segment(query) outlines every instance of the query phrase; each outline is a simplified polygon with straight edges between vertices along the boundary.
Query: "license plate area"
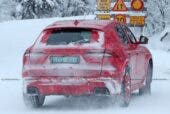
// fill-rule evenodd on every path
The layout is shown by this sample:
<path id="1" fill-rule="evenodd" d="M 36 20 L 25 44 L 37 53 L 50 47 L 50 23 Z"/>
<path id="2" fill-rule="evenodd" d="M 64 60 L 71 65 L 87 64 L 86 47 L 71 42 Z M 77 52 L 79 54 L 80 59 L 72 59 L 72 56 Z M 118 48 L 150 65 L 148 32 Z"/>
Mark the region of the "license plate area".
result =
<path id="1" fill-rule="evenodd" d="M 51 56 L 50 59 L 51 63 L 54 64 L 65 63 L 76 64 L 80 63 L 80 57 L 76 56 Z"/>

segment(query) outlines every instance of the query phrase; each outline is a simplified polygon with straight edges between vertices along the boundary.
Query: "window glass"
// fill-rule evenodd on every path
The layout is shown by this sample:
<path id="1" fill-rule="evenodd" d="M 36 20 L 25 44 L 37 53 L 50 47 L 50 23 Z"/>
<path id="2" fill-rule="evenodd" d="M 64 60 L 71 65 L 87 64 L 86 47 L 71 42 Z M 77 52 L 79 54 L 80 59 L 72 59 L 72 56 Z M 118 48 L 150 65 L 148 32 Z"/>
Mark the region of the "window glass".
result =
<path id="1" fill-rule="evenodd" d="M 128 27 L 124 26 L 123 27 L 123 28 L 126 32 L 128 36 L 129 40 L 130 38 L 131 43 L 136 43 L 136 39 L 134 35 Z"/>
<path id="2" fill-rule="evenodd" d="M 67 30 L 61 30 L 52 32 L 47 41 L 47 45 L 60 45 L 60 44 L 64 45 L 62 44 L 66 45 L 72 43 L 77 43 L 81 44 L 86 43 L 90 43 L 90 40 L 92 32 L 87 30 L 82 30 L 68 29 L 69 30 L 65 29 Z"/>
<path id="3" fill-rule="evenodd" d="M 128 40 L 125 33 L 120 25 L 116 25 L 115 27 L 115 31 L 116 31 L 121 41 L 126 44 L 128 43 Z"/>

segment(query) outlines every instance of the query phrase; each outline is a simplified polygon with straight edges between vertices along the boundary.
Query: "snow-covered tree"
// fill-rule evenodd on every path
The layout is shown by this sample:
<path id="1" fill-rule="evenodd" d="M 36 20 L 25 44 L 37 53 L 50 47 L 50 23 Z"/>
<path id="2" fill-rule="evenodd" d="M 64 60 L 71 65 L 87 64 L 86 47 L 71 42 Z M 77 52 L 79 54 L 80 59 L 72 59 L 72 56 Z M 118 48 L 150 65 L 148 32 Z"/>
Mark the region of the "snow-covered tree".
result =
<path id="1" fill-rule="evenodd" d="M 36 18 L 55 17 L 59 17 L 72 16 L 83 15 L 94 14 L 95 10 L 96 0 L 0 0 L 0 21 L 4 20 L 19 19 L 29 19 Z M 165 25 L 170 24 L 170 0 L 148 0 L 146 5 L 148 10 L 147 11 L 147 27 L 145 27 L 145 31 L 149 33 L 149 35 L 152 35 L 158 32 L 163 30 L 167 26 Z M 113 3 L 113 1 L 115 2 L 117 0 L 112 0 Z"/>
<path id="2" fill-rule="evenodd" d="M 12 14 L 13 16 L 15 12 L 16 2 L 14 0 L 0 0 L 0 21 L 6 20 L 5 21 L 13 19 L 13 18 Z"/>
<path id="3" fill-rule="evenodd" d="M 89 4 L 90 4 L 89 0 L 18 0 L 19 5 L 17 6 L 19 10 L 18 11 L 16 14 L 18 16 L 22 19 L 40 18 L 47 17 L 62 16 L 74 16 L 79 15 L 88 14 L 93 11 Z"/>
<path id="4" fill-rule="evenodd" d="M 148 24 L 147 29 L 150 33 L 151 34 L 153 34 L 164 29 L 165 29 L 166 23 L 167 25 L 170 21 L 170 17 L 169 13 L 170 9 L 169 10 L 170 5 L 170 1 L 168 0 L 148 0 L 147 5 L 148 9 L 148 13 L 147 24 L 147 26 Z"/>
<path id="5" fill-rule="evenodd" d="M 74 16 L 88 14 L 93 11 L 89 4 L 89 1 L 87 0 L 69 0 L 65 1 L 63 0 L 62 4 L 63 2 L 63 12 L 62 16 Z"/>
<path id="6" fill-rule="evenodd" d="M 36 18 L 51 17 L 53 14 L 53 12 L 56 6 L 57 6 L 56 4 L 56 0 L 22 0 L 18 1 L 19 3 L 17 10 L 19 12 L 15 13 L 19 16 L 20 16 L 21 19 L 31 19 Z"/>

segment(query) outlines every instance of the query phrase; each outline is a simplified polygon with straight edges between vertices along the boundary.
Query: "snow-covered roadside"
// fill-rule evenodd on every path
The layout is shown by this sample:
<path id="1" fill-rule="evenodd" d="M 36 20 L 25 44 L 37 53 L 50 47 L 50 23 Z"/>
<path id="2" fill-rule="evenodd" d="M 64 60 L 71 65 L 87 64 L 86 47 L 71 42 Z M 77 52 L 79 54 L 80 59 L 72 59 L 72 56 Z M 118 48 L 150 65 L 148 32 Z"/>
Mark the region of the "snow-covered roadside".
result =
<path id="1" fill-rule="evenodd" d="M 150 96 L 141 96 L 133 95 L 131 105 L 127 108 L 122 108 L 110 104 L 108 99 L 101 99 L 97 100 L 92 98 L 88 99 L 84 98 L 74 98 L 52 97 L 48 97 L 44 107 L 42 109 L 34 110 L 27 109 L 24 105 L 22 99 L 22 80 L 10 81 L 1 80 L 1 79 L 8 78 L 10 79 L 15 78 L 21 79 L 22 56 L 26 48 L 32 44 L 43 28 L 53 22 L 62 19 L 54 18 L 51 19 L 31 20 L 19 21 L 15 21 L 0 23 L 0 87 L 1 92 L 0 97 L 0 114 L 20 114 L 27 113 L 31 114 L 38 113 L 44 114 L 43 113 L 53 114 L 58 113 L 64 114 L 67 113 L 81 114 L 94 113 L 92 114 L 101 113 L 106 113 L 110 114 L 113 113 L 124 114 L 122 113 L 131 114 L 150 114 L 152 113 L 157 114 L 166 113 L 170 112 L 170 104 L 169 100 L 170 98 L 169 94 L 170 80 L 163 81 L 157 80 L 153 80 L 152 95 Z M 159 78 L 163 79 L 165 78 L 170 79 L 170 60 L 168 60 L 170 57 L 170 53 L 158 48 L 153 48 L 152 39 L 148 47 L 149 47 L 153 55 L 154 63 L 154 78 Z M 89 16 L 85 19 L 93 19 L 95 16 Z M 86 17 L 76 17 L 78 19 L 83 19 Z M 75 17 L 64 19 L 75 19 Z"/>
<path id="2" fill-rule="evenodd" d="M 162 51 L 164 50 L 158 50 L 157 48 L 157 50 L 150 48 L 151 53 L 152 53 L 154 64 L 154 70 L 153 74 L 154 72 L 154 77 L 152 78 L 157 79 L 170 79 L 170 59 L 169 61 L 170 56 L 170 52 Z"/>
<path id="3" fill-rule="evenodd" d="M 168 27 L 163 31 L 164 32 L 158 33 L 155 35 L 149 38 L 149 44 L 147 46 L 150 50 L 153 56 L 154 66 L 154 78 L 166 79 L 170 79 L 170 59 L 169 61 L 170 55 L 170 51 L 168 51 L 170 48 L 170 39 L 169 34 L 166 38 L 165 41 L 162 42 L 160 41 L 163 36 L 167 33 L 170 33 L 170 26 L 166 26 Z"/>

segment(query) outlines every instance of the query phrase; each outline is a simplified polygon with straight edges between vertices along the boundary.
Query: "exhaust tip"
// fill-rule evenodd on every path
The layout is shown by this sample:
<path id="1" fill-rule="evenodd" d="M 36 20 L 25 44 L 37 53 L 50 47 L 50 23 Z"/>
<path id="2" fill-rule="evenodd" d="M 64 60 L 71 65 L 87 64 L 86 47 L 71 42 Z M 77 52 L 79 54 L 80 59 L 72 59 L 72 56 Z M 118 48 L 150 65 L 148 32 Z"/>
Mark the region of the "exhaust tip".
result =
<path id="1" fill-rule="evenodd" d="M 94 90 L 94 94 L 97 95 L 110 95 L 110 93 L 108 89 L 109 88 L 103 87 L 101 88 L 95 88 Z"/>
<path id="2" fill-rule="evenodd" d="M 33 95 L 37 94 L 38 96 L 39 93 L 37 88 L 35 87 L 28 87 L 27 90 L 27 94 L 35 94 Z"/>

